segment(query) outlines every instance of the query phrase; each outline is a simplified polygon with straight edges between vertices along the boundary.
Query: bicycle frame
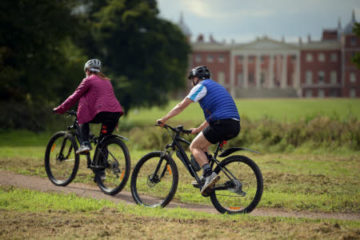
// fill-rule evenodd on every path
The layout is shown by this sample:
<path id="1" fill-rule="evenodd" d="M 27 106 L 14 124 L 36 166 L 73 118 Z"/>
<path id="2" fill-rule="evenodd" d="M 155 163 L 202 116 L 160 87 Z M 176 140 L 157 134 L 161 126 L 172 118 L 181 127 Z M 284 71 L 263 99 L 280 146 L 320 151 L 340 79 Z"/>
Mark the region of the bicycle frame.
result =
<path id="1" fill-rule="evenodd" d="M 163 154 L 168 154 L 170 158 L 171 156 L 173 151 L 176 151 L 176 154 L 191 175 L 195 178 L 198 183 L 202 182 L 201 181 L 193 166 L 192 165 L 190 160 L 181 144 L 182 143 L 186 143 L 184 144 L 190 145 L 190 142 L 179 136 L 181 132 L 187 133 L 191 133 L 187 130 L 183 130 L 181 125 L 179 126 L 175 129 L 167 125 L 166 124 L 166 128 L 170 128 L 171 130 L 175 132 L 175 133 L 172 139 L 172 143 L 166 145 Z M 214 165 L 214 163 L 219 164 L 219 162 L 216 158 L 218 154 L 222 149 L 224 142 L 219 142 L 213 156 L 208 155 L 208 159 L 211 167 L 212 169 Z M 162 155 L 162 156 L 157 167 L 155 171 L 155 173 L 157 173 L 162 163 L 162 162 L 164 155 Z M 230 173 L 234 179 L 234 177 L 226 168 L 224 172 L 227 176 L 226 171 Z M 165 168 L 163 172 L 161 175 L 161 178 L 165 172 Z M 171 148 L 171 151 L 167 150 Z"/>
<path id="2" fill-rule="evenodd" d="M 184 143 L 190 146 L 190 142 L 179 136 L 181 132 L 186 133 L 190 133 L 190 130 L 184 130 L 182 126 L 178 126 L 177 128 L 173 128 L 168 125 L 165 125 L 165 128 L 169 128 L 175 133 L 172 138 L 172 142 L 166 145 L 158 165 L 156 168 L 154 175 L 158 172 L 162 163 L 165 153 L 171 158 L 172 152 L 175 151 L 178 157 L 182 162 L 190 174 L 195 178 L 198 183 L 202 182 L 201 181 L 192 164 L 180 143 Z M 222 152 L 223 149 L 224 144 L 226 144 L 226 141 L 222 141 L 217 144 L 217 146 L 213 156 L 207 154 L 207 155 L 211 169 L 214 169 L 214 164 L 220 167 L 226 176 L 230 179 L 237 179 L 226 167 L 222 167 L 219 160 L 217 160 L 217 156 L 221 151 L 220 157 L 224 157 L 229 155 L 237 151 L 245 150 L 253 152 L 258 154 L 258 152 L 245 148 L 234 147 L 227 149 Z M 166 165 L 164 169 L 161 175 L 162 178 L 166 170 Z M 222 186 L 218 186 L 217 189 L 227 189 Z M 167 149 L 171 149 L 170 151 Z"/>

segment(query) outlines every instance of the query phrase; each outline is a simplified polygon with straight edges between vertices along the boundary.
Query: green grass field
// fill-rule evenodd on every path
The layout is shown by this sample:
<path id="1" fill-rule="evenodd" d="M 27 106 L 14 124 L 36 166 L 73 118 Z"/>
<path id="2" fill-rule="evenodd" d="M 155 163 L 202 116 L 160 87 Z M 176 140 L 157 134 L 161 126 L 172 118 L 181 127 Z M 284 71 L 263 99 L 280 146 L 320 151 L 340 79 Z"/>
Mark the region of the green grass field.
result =
<path id="1" fill-rule="evenodd" d="M 358 119 L 360 118 L 360 99 L 237 99 L 236 103 L 239 111 L 240 117 L 245 117 L 255 121 L 266 117 L 280 121 L 296 121 L 302 119 L 312 118 L 319 115 L 324 116 L 328 116 L 335 119 L 344 120 L 354 117 Z M 176 105 L 179 101 L 171 101 L 165 108 L 154 107 L 150 109 L 136 109 L 130 111 L 127 121 L 137 124 L 151 125 L 155 123 L 155 121 L 164 115 Z M 204 119 L 203 113 L 198 103 L 193 103 L 179 115 L 174 117 L 174 121 L 179 122 L 188 123 L 190 122 L 201 123 Z"/>
<path id="2" fill-rule="evenodd" d="M 245 239 L 360 239 L 360 221 L 320 220 L 268 217 L 233 216 L 198 213 L 183 209 L 146 209 L 138 206 L 116 205 L 110 202 L 79 198 L 73 195 L 65 195 L 2 187 L 0 191 L 0 213 L 3 217 L 0 221 L 0 239 L 14 238 L 49 239 L 56 235 L 58 239 L 94 239 L 101 238 L 116 239 L 120 238 L 131 239 L 145 238 L 166 239 L 172 234 L 173 239 L 204 238 Z M 330 146 L 319 148 L 310 141 L 305 146 L 295 148 L 291 151 L 264 151 L 261 155 L 255 154 L 241 153 L 253 159 L 259 166 L 264 176 L 264 193 L 258 208 L 273 208 L 291 211 L 302 211 L 336 213 L 360 213 L 360 154 L 358 150 Z M 312 119 L 320 115 L 345 123 L 350 119 L 360 119 L 360 101 L 345 99 L 310 100 L 296 99 L 276 99 L 272 100 L 238 100 L 237 104 L 242 117 L 255 121 L 262 119 L 272 119 L 278 122 L 293 122 Z M 46 178 L 44 166 L 44 152 L 51 132 L 33 133 L 26 131 L 0 131 L 0 169 L 27 175 L 34 175 Z M 144 136 L 144 127 L 151 129 L 150 134 L 160 132 L 158 128 L 152 127 L 155 120 L 161 117 L 178 102 L 172 101 L 164 110 L 159 108 L 132 110 L 126 119 L 120 119 L 121 133 L 131 140 L 125 143 L 129 146 L 133 168 L 140 158 L 150 151 L 158 148 L 141 149 L 135 145 L 139 140 L 154 141 L 157 135 Z M 203 204 L 211 206 L 209 199 L 201 197 L 198 190 L 191 186 L 191 178 L 180 161 L 174 156 L 180 175 L 179 184 L 174 201 Z M 182 123 L 186 128 L 202 122 L 203 116 L 198 104 L 192 104 L 184 113 L 171 121 L 174 125 Z M 81 165 L 75 181 L 94 185 L 92 172 L 85 166 L 85 158 L 81 157 Z M 129 182 L 123 191 L 130 191 Z M 322 128 L 321 122 L 313 128 Z M 58 130 L 65 129 L 63 125 Z"/>

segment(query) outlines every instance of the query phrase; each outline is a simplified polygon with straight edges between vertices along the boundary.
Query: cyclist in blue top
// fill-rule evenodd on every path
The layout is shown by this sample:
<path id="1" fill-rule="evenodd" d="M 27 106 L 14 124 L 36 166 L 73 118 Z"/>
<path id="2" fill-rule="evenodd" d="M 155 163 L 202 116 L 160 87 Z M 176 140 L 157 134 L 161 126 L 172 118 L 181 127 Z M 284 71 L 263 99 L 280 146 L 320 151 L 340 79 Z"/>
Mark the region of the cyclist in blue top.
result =
<path id="1" fill-rule="evenodd" d="M 206 119 L 198 128 L 192 128 L 192 134 L 198 134 L 193 140 L 190 146 L 190 150 L 195 159 L 203 169 L 203 179 L 204 183 L 201 189 L 201 194 L 204 196 L 208 196 L 208 194 L 211 189 L 220 178 L 216 173 L 211 170 L 206 154 L 209 146 L 223 140 L 228 140 L 237 136 L 240 131 L 240 118 L 237 108 L 233 99 L 224 87 L 210 79 L 210 72 L 206 66 L 197 66 L 190 71 L 188 78 L 193 83 L 193 87 L 188 95 L 162 118 L 156 121 L 162 126 L 164 125 L 166 121 L 182 112 L 191 102 L 199 102 Z"/>

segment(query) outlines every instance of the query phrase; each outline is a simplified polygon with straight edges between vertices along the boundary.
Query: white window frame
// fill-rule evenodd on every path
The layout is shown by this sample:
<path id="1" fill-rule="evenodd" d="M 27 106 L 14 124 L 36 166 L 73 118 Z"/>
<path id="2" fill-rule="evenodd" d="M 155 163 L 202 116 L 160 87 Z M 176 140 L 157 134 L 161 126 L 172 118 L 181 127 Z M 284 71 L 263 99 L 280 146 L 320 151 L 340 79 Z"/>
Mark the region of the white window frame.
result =
<path id="1" fill-rule="evenodd" d="M 349 76 L 349 79 L 350 83 L 356 83 L 357 78 L 356 80 L 356 74 L 353 72 L 351 72 Z"/>
<path id="2" fill-rule="evenodd" d="M 351 88 L 349 93 L 349 97 L 354 98 L 356 97 L 356 89 L 355 88 Z"/>
<path id="3" fill-rule="evenodd" d="M 305 78 L 306 84 L 311 85 L 313 82 L 313 75 L 312 71 L 306 71 L 305 75 L 306 79 Z"/>
<path id="4" fill-rule="evenodd" d="M 200 63 L 202 60 L 202 56 L 200 54 L 196 54 L 195 58 L 195 62 Z"/>
<path id="5" fill-rule="evenodd" d="M 324 98 L 325 97 L 325 93 L 324 89 L 319 89 L 318 92 L 318 98 Z"/>
<path id="6" fill-rule="evenodd" d="M 335 71 L 331 71 L 330 76 L 330 80 L 331 84 L 337 84 L 337 72 Z"/>
<path id="7" fill-rule="evenodd" d="M 338 60 L 338 55 L 335 53 L 331 53 L 331 57 L 329 58 L 331 58 L 331 62 L 337 62 Z"/>
<path id="8" fill-rule="evenodd" d="M 323 71 L 318 71 L 318 77 L 317 81 L 318 79 L 318 84 L 322 84 L 321 85 L 325 83 L 325 72 Z"/>
<path id="9" fill-rule="evenodd" d="M 313 60 L 313 54 L 311 53 L 307 53 L 306 56 L 306 61 L 308 62 L 312 62 Z"/>
<path id="10" fill-rule="evenodd" d="M 222 85 L 224 86 L 225 84 L 225 73 L 221 71 L 219 71 L 218 74 L 217 79 L 218 81 L 217 82 Z"/>
<path id="11" fill-rule="evenodd" d="M 214 62 L 214 58 L 213 55 L 208 55 L 207 58 L 207 62 L 211 63 Z"/>
<path id="12" fill-rule="evenodd" d="M 218 60 L 219 63 L 224 63 L 225 62 L 225 58 L 224 55 L 220 54 L 222 55 L 219 55 Z"/>
<path id="13" fill-rule="evenodd" d="M 305 92 L 305 96 L 306 98 L 310 98 L 313 97 L 312 90 L 313 89 L 306 89 Z"/>
<path id="14" fill-rule="evenodd" d="M 319 53 L 318 56 L 318 61 L 321 62 L 325 62 L 325 54 L 323 53 Z"/>

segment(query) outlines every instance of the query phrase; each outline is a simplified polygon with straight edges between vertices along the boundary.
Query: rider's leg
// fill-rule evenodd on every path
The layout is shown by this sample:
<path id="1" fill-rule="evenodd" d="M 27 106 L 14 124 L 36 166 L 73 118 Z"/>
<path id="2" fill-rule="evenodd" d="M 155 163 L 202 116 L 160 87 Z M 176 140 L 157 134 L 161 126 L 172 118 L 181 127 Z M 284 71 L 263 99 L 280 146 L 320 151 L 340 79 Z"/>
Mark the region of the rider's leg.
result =
<path id="1" fill-rule="evenodd" d="M 90 151 L 89 134 L 89 123 L 82 123 L 84 124 L 79 124 L 80 134 L 80 147 L 77 151 L 76 153 L 78 154 L 82 153 L 86 153 Z"/>
<path id="2" fill-rule="evenodd" d="M 205 138 L 202 132 L 200 132 L 194 139 L 191 144 L 190 146 L 190 150 L 196 161 L 199 163 L 200 167 L 203 167 L 204 165 L 209 163 L 207 157 L 205 153 L 210 145 L 212 144 Z"/>
<path id="3" fill-rule="evenodd" d="M 193 141 L 190 146 L 190 150 L 195 158 L 199 164 L 203 169 L 204 173 L 203 176 L 205 180 L 205 182 L 201 189 L 201 193 L 204 197 L 209 195 L 209 191 L 219 179 L 220 178 L 216 173 L 212 171 L 210 166 L 206 155 L 205 152 L 212 143 L 209 142 L 205 137 L 201 131 Z"/>

